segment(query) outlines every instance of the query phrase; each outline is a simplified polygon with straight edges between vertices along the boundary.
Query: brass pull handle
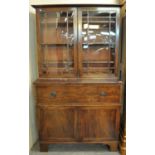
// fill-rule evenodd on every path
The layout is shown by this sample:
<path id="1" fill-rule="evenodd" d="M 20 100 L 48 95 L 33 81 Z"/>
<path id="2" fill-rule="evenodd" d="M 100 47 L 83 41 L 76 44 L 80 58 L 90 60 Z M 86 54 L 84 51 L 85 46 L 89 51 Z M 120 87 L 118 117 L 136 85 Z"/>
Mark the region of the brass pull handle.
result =
<path id="1" fill-rule="evenodd" d="M 100 96 L 107 96 L 107 93 L 106 92 L 102 92 L 101 91 Z"/>
<path id="2" fill-rule="evenodd" d="M 55 95 L 57 95 L 55 91 L 51 92 L 50 96 L 55 97 L 57 96 Z"/>

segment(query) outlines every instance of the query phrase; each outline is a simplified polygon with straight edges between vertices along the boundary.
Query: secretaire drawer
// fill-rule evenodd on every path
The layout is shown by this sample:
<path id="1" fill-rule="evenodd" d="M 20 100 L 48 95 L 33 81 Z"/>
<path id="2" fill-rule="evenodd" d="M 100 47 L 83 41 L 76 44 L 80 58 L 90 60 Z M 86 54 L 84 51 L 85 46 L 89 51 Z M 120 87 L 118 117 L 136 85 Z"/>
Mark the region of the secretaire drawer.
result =
<path id="1" fill-rule="evenodd" d="M 86 84 L 80 85 L 64 85 L 60 84 L 62 85 L 45 86 L 37 87 L 37 96 L 38 102 L 40 98 L 41 100 L 45 99 L 46 101 L 55 102 L 96 102 L 114 102 L 118 103 L 120 102 L 121 86 L 120 84 L 94 84 L 90 85 Z"/>

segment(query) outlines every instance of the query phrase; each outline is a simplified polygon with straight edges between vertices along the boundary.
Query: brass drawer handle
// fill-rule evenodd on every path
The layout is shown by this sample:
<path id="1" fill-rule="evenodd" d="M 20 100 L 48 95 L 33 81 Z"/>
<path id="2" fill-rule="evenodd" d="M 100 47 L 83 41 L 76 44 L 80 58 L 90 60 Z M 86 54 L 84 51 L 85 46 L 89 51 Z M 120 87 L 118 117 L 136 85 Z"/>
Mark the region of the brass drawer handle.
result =
<path id="1" fill-rule="evenodd" d="M 50 96 L 55 97 L 57 96 L 55 95 L 57 95 L 55 91 L 51 92 Z"/>
<path id="2" fill-rule="evenodd" d="M 102 92 L 101 91 L 100 96 L 107 96 L 107 93 L 106 92 Z"/>

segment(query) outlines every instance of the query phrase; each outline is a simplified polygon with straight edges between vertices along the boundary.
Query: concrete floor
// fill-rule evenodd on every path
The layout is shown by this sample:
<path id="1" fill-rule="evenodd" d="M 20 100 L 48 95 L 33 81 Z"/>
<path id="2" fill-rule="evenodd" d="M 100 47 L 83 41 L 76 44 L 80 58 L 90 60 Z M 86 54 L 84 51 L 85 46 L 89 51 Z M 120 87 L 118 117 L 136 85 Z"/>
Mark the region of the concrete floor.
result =
<path id="1" fill-rule="evenodd" d="M 30 155 L 121 155 L 117 152 L 110 152 L 107 146 L 100 144 L 64 144 L 66 145 L 62 144 L 54 144 L 49 146 L 49 151 L 47 152 L 40 152 L 39 149 L 39 145 L 37 144 L 32 148 L 32 152 L 31 150 Z"/>

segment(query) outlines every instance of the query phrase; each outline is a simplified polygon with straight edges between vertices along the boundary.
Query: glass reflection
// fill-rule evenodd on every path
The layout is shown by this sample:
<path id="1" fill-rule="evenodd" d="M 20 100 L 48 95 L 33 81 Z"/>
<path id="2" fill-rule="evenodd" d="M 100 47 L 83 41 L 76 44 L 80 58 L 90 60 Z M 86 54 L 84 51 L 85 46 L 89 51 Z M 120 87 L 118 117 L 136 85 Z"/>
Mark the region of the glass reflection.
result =
<path id="1" fill-rule="evenodd" d="M 74 47 L 74 33 L 73 29 L 74 27 L 73 23 L 74 11 L 69 11 L 63 12 L 65 11 L 55 12 L 45 12 L 41 11 L 40 13 L 41 21 L 40 19 L 41 37 L 41 46 L 44 59 L 42 63 L 43 65 L 43 69 L 47 71 L 48 74 L 52 74 L 53 77 L 57 74 L 62 74 L 73 73 L 73 69 L 74 65 L 73 61 L 74 55 L 73 51 Z"/>
<path id="2" fill-rule="evenodd" d="M 95 75 L 100 74 L 109 74 L 114 73 L 115 58 L 115 54 L 116 28 L 116 12 L 115 14 L 107 11 L 108 12 L 96 11 L 84 11 L 82 14 L 82 39 L 83 43 L 82 47 L 83 51 L 83 70 L 85 74 L 91 74 L 95 73 Z"/>

